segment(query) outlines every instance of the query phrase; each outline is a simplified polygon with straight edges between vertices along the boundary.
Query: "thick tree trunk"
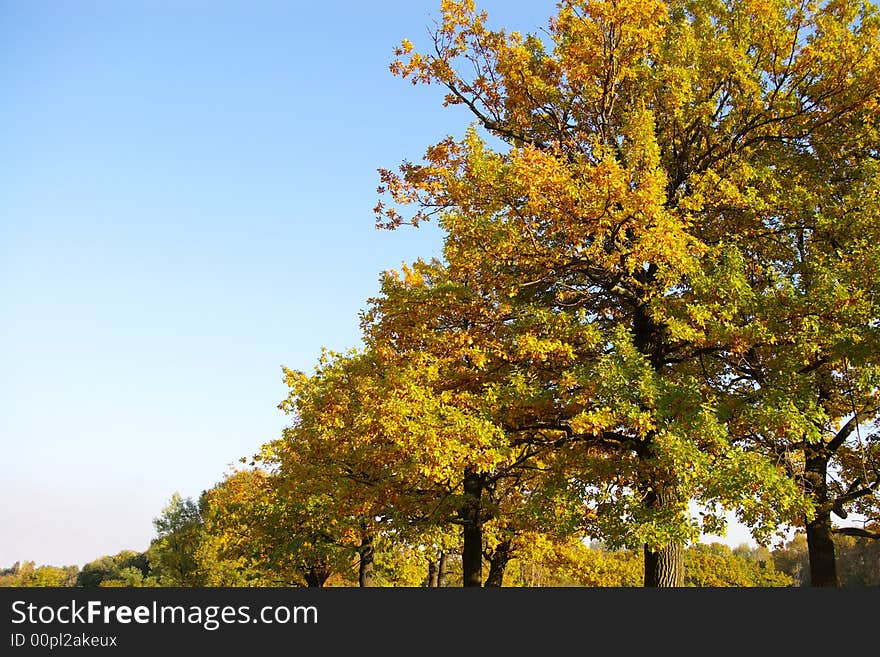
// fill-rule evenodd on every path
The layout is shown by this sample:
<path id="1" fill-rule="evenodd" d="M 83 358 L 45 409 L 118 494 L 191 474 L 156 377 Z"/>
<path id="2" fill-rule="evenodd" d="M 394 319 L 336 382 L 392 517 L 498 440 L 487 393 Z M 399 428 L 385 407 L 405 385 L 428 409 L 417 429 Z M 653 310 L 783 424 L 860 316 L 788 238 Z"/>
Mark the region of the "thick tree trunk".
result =
<path id="1" fill-rule="evenodd" d="M 839 586 L 836 568 L 835 548 L 832 538 L 832 527 L 830 513 L 819 514 L 813 521 L 806 523 L 806 535 L 808 547 L 810 570 L 810 581 L 812 587 L 835 587 Z"/>
<path id="2" fill-rule="evenodd" d="M 374 576 L 374 550 L 372 537 L 364 537 L 359 550 L 359 587 L 372 587 Z"/>
<path id="3" fill-rule="evenodd" d="M 839 587 L 836 567 L 835 547 L 833 542 L 832 525 L 828 500 L 827 475 L 828 459 L 822 454 L 813 454 L 808 452 L 806 457 L 805 480 L 818 510 L 816 517 L 805 523 L 810 569 L 810 584 L 814 587 Z"/>
<path id="4" fill-rule="evenodd" d="M 503 583 L 503 578 L 505 569 L 512 555 L 510 541 L 504 541 L 495 548 L 490 558 L 490 570 L 485 585 L 487 587 L 501 587 Z"/>
<path id="5" fill-rule="evenodd" d="M 644 551 L 644 560 L 645 564 L 644 577 L 644 587 L 684 587 L 684 552 L 682 544 L 671 544 L 658 551 L 653 551 L 645 544 Z"/>
<path id="6" fill-rule="evenodd" d="M 672 543 L 656 551 L 644 545 L 644 587 L 684 587 L 684 546 L 679 543 Z M 671 505 L 676 501 L 675 491 L 666 487 L 655 485 L 653 489 L 646 494 L 646 503 L 649 508 L 661 509 Z"/>
<path id="7" fill-rule="evenodd" d="M 473 468 L 469 467 L 464 470 L 464 487 L 465 501 L 460 511 L 460 517 L 463 528 L 463 548 L 462 553 L 463 587 L 482 587 L 482 530 L 480 514 L 481 508 L 481 498 L 483 485 L 482 478 Z"/>
<path id="8" fill-rule="evenodd" d="M 438 575 L 438 563 L 432 560 L 428 564 L 428 574 L 426 582 L 426 586 L 431 588 L 439 586 Z"/>

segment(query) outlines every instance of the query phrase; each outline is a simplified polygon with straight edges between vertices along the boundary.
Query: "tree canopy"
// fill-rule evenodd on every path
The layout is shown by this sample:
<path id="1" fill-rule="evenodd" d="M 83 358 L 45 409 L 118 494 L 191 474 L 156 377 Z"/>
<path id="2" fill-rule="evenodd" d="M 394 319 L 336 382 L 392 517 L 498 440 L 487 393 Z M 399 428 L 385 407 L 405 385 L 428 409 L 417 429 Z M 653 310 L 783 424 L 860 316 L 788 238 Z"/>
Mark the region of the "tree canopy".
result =
<path id="1" fill-rule="evenodd" d="M 404 39 L 391 70 L 415 84 L 440 84 L 447 104 L 467 107 L 475 122 L 460 139 L 449 137 L 428 148 L 421 161 L 382 171 L 377 223 L 384 228 L 436 219 L 446 232 L 444 259 L 434 296 L 437 340 L 447 349 L 463 344 L 457 362 L 468 364 L 482 400 L 516 385 L 516 409 L 499 422 L 514 441 L 578 445 L 566 459 L 589 507 L 589 532 L 614 545 L 645 545 L 645 584 L 683 584 L 681 547 L 703 530 L 718 530 L 724 508 L 734 509 L 763 541 L 782 523 L 813 523 L 828 502 L 815 481 L 810 451 L 833 452 L 835 438 L 821 438 L 856 414 L 856 425 L 871 411 L 877 320 L 876 282 L 864 263 L 877 261 L 878 17 L 873 6 L 852 2 L 562 2 L 542 36 L 493 30 L 471 1 L 443 0 L 442 17 L 425 51 Z M 843 376 L 850 367 L 862 382 L 858 407 L 845 409 Z M 456 287 L 480 300 L 480 322 L 453 305 Z M 802 452 L 800 467 L 779 459 L 779 444 Z M 695 519 L 686 510 L 694 499 L 709 511 Z M 876 490 L 876 470 L 867 485 L 862 500 Z M 397 332 L 394 349 L 408 337 Z"/>

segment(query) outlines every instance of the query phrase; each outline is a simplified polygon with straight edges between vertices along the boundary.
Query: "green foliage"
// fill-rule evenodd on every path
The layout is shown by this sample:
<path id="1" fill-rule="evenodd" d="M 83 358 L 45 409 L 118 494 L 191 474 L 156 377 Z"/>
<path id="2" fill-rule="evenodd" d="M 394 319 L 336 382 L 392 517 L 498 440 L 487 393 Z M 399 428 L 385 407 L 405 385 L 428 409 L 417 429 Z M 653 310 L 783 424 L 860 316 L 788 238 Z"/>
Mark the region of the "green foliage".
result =
<path id="1" fill-rule="evenodd" d="M 199 586 L 205 584 L 205 576 L 200 566 L 197 553 L 202 539 L 202 530 L 203 522 L 198 504 L 191 499 L 183 499 L 178 493 L 174 493 L 159 517 L 153 521 L 157 534 L 146 553 L 153 576 L 158 579 L 159 583 L 166 586 Z"/>
<path id="2" fill-rule="evenodd" d="M 103 579 L 98 586 L 103 587 L 113 587 L 117 588 L 130 587 L 154 587 L 160 585 L 159 580 L 153 576 L 144 576 L 144 574 L 140 569 L 133 566 L 129 566 L 124 568 L 119 569 L 117 576 L 113 578 Z"/>
<path id="3" fill-rule="evenodd" d="M 102 557 L 86 564 L 82 568 L 77 577 L 76 586 L 91 587 L 108 585 L 119 586 L 121 582 L 139 582 L 143 585 L 150 585 L 154 582 L 149 578 L 150 572 L 149 562 L 146 554 L 128 550 L 124 550 L 115 555 Z M 141 585 L 132 583 L 127 585 Z"/>

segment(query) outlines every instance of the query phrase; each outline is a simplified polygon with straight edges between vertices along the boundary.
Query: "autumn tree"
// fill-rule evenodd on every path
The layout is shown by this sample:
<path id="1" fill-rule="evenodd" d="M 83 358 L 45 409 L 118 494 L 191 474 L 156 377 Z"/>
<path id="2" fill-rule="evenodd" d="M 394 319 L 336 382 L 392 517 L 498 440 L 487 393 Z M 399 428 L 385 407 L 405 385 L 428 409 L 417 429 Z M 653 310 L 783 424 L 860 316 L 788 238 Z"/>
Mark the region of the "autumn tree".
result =
<path id="1" fill-rule="evenodd" d="M 380 296 L 373 298 L 362 319 L 365 343 L 385 372 L 407 372 L 408 385 L 418 385 L 419 398 L 409 397 L 405 405 L 381 410 L 384 416 L 405 418 L 392 432 L 404 434 L 427 452 L 413 452 L 435 490 L 444 490 L 453 504 L 444 521 L 461 526 L 463 582 L 468 586 L 501 586 L 505 569 L 524 533 L 555 532 L 579 532 L 583 500 L 566 487 L 564 460 L 560 442 L 564 435 L 547 420 L 552 404 L 544 370 L 553 372 L 547 365 L 575 361 L 574 352 L 568 345 L 581 328 L 564 318 L 553 317 L 535 308 L 529 313 L 492 287 L 484 287 L 477 280 L 463 281 L 440 262 L 417 262 L 382 274 Z M 483 560 L 490 567 L 484 581 Z"/>
<path id="2" fill-rule="evenodd" d="M 876 114 L 877 24 L 873 8 L 850 2 L 563 1 L 543 37 L 492 30 L 470 0 L 444 0 L 429 52 L 419 52 L 405 40 L 391 71 L 416 83 L 438 84 L 446 91 L 445 104 L 466 107 L 477 124 L 462 139 L 447 138 L 427 149 L 422 163 L 404 162 L 397 171 L 382 170 L 377 223 L 389 228 L 436 218 L 447 233 L 444 252 L 449 279 L 464 289 L 477 289 L 492 318 L 480 328 L 487 335 L 512 329 L 511 313 L 491 313 L 503 307 L 568 327 L 566 339 L 547 343 L 544 366 L 507 372 L 501 388 L 517 379 L 542 389 L 549 404 L 540 415 L 527 411 L 508 422 L 507 430 L 535 443 L 554 435 L 579 446 L 580 491 L 594 509 L 593 532 L 612 544 L 643 544 L 646 586 L 684 585 L 683 547 L 701 528 L 687 508 L 693 498 L 703 503 L 702 529 L 717 531 L 723 523 L 720 508 L 735 508 L 763 539 L 780 523 L 812 516 L 811 500 L 803 500 L 782 465 L 758 442 L 733 430 L 745 396 L 728 388 L 751 349 L 775 342 L 774 330 L 755 310 L 771 289 L 774 272 L 794 272 L 790 237 L 810 204 L 792 202 L 787 188 L 792 172 L 812 171 L 811 181 L 849 169 L 837 146 L 823 147 L 859 119 Z M 858 163 L 877 156 L 871 145 L 847 150 Z M 543 336 L 524 331 L 520 344 L 536 344 Z M 867 170 L 861 188 L 874 189 Z M 862 204 L 865 222 L 874 215 Z"/>
<path id="3" fill-rule="evenodd" d="M 445 525 L 461 506 L 455 491 L 443 477 L 446 454 L 438 446 L 449 442 L 448 435 L 435 436 L 444 402 L 434 398 L 423 384 L 430 379 L 429 371 L 418 367 L 385 368 L 370 351 L 339 353 L 325 352 L 311 374 L 285 369 L 289 395 L 279 406 L 292 417 L 281 438 L 267 443 L 253 461 L 260 469 L 238 473 L 235 486 L 227 479 L 223 495 L 214 498 L 216 525 L 231 541 L 232 553 L 256 549 L 257 562 L 271 555 L 270 569 L 277 573 L 284 562 L 323 560 L 341 584 L 355 582 L 360 586 L 416 585 L 422 581 L 433 557 L 457 547 Z"/>
<path id="4" fill-rule="evenodd" d="M 205 512 L 205 530 L 210 539 L 207 551 L 202 552 L 202 558 L 215 562 L 219 574 L 244 581 L 248 586 L 296 586 L 323 587 L 335 574 L 347 569 L 348 565 L 337 548 L 334 520 L 322 512 L 319 500 L 313 497 L 301 497 L 295 480 L 286 478 L 268 469 L 252 467 L 231 472 L 216 486 L 206 493 Z"/>
<path id="5" fill-rule="evenodd" d="M 321 499 L 320 510 L 328 527 L 336 527 L 337 540 L 358 553 L 361 583 L 368 584 L 368 553 L 363 550 L 380 537 L 387 543 L 420 546 L 442 553 L 453 547 L 447 529 L 451 523 L 465 525 L 465 554 L 481 563 L 464 569 L 479 583 L 483 548 L 482 533 L 474 538 L 485 520 L 489 494 L 497 488 L 486 477 L 499 460 L 498 449 L 505 446 L 502 432 L 481 416 L 462 407 L 456 390 L 441 392 L 441 372 L 431 354 L 423 352 L 420 358 L 395 363 L 384 361 L 369 351 L 344 354 L 325 354 L 312 376 L 288 370 L 286 374 L 291 396 L 281 405 L 295 418 L 282 439 L 269 446 L 263 463 L 272 463 L 278 476 L 296 482 L 297 499 Z M 470 471 L 479 483 L 475 496 L 465 485 Z M 462 444 L 462 435 L 470 437 L 471 442 Z"/>
<path id="6" fill-rule="evenodd" d="M 839 582 L 836 563 L 834 534 L 840 533 L 871 538 L 872 532 L 851 524 L 846 527 L 834 526 L 832 514 L 845 521 L 851 514 L 871 517 L 878 512 L 880 476 L 877 435 L 870 427 L 876 422 L 878 410 L 876 365 L 870 363 L 877 353 L 874 345 L 863 351 L 865 344 L 877 343 L 870 329 L 851 325 L 835 335 L 834 330 L 840 328 L 839 313 L 834 304 L 822 302 L 800 316 L 813 327 L 788 341 L 752 349 L 737 369 L 746 371 L 748 410 L 739 420 L 741 435 L 749 436 L 761 447 L 774 453 L 812 502 L 812 511 L 797 523 L 805 528 L 809 560 L 810 583 L 814 586 L 837 586 Z"/>
<path id="7" fill-rule="evenodd" d="M 358 581 L 363 587 L 373 585 L 376 543 L 412 541 L 426 524 L 444 513 L 444 487 L 434 484 L 429 474 L 433 466 L 429 428 L 426 424 L 420 449 L 414 448 L 419 437 L 412 429 L 413 418 L 427 418 L 432 406 L 411 371 L 384 369 L 369 352 L 351 352 L 344 354 L 324 352 L 312 375 L 285 369 L 285 379 L 291 391 L 280 407 L 293 419 L 282 438 L 265 446 L 260 459 L 281 481 L 290 482 L 291 491 L 298 500 L 312 500 L 333 545 L 357 561 Z"/>
<path id="8" fill-rule="evenodd" d="M 876 426 L 880 405 L 878 397 L 880 340 L 880 298 L 875 269 L 880 259 L 880 131 L 880 112 L 877 104 L 880 27 L 875 11 L 854 3 L 830 3 L 819 12 L 794 14 L 800 28 L 810 35 L 799 42 L 796 33 L 789 37 L 794 48 L 788 75 L 806 75 L 815 60 L 827 62 L 821 76 L 802 88 L 780 87 L 794 99 L 787 119 L 794 122 L 772 153 L 772 172 L 784 172 L 784 179 L 769 177 L 755 185 L 757 203 L 744 198 L 734 203 L 741 212 L 760 216 L 760 225 L 729 237 L 750 260 L 749 285 L 758 294 L 739 320 L 750 330 L 740 349 L 728 351 L 728 377 L 717 384 L 741 397 L 743 416 L 734 420 L 736 433 L 778 457 L 811 500 L 813 510 L 799 521 L 806 529 L 812 585 L 837 585 L 832 513 L 845 520 L 852 511 L 870 516 L 876 513 L 880 480 Z"/>

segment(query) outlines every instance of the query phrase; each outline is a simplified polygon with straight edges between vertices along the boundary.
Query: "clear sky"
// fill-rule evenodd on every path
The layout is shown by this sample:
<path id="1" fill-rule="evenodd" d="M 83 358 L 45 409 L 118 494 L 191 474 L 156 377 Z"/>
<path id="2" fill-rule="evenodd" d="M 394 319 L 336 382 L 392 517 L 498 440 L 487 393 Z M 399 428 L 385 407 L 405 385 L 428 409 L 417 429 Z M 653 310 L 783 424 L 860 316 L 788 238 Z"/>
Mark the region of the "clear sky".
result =
<path id="1" fill-rule="evenodd" d="M 220 480 L 229 465 L 278 435 L 288 419 L 275 407 L 285 395 L 281 365 L 310 371 L 323 345 L 338 351 L 359 344 L 358 313 L 377 290 L 380 271 L 419 257 L 438 256 L 442 238 L 435 226 L 384 233 L 373 225 L 378 167 L 418 158 L 426 146 L 447 134 L 461 135 L 470 118 L 461 110 L 442 109 L 439 88 L 414 87 L 387 71 L 394 47 L 403 37 L 423 45 L 440 0 L 288 2 L 198 0 L 0 0 L 0 140 L 0 473 L 0 567 L 18 560 L 79 565 L 123 549 L 144 550 L 154 534 L 152 521 L 175 491 L 194 498 Z M 497 0 L 478 3 L 500 24 L 525 32 L 545 26 L 555 3 L 530 0 Z"/>

